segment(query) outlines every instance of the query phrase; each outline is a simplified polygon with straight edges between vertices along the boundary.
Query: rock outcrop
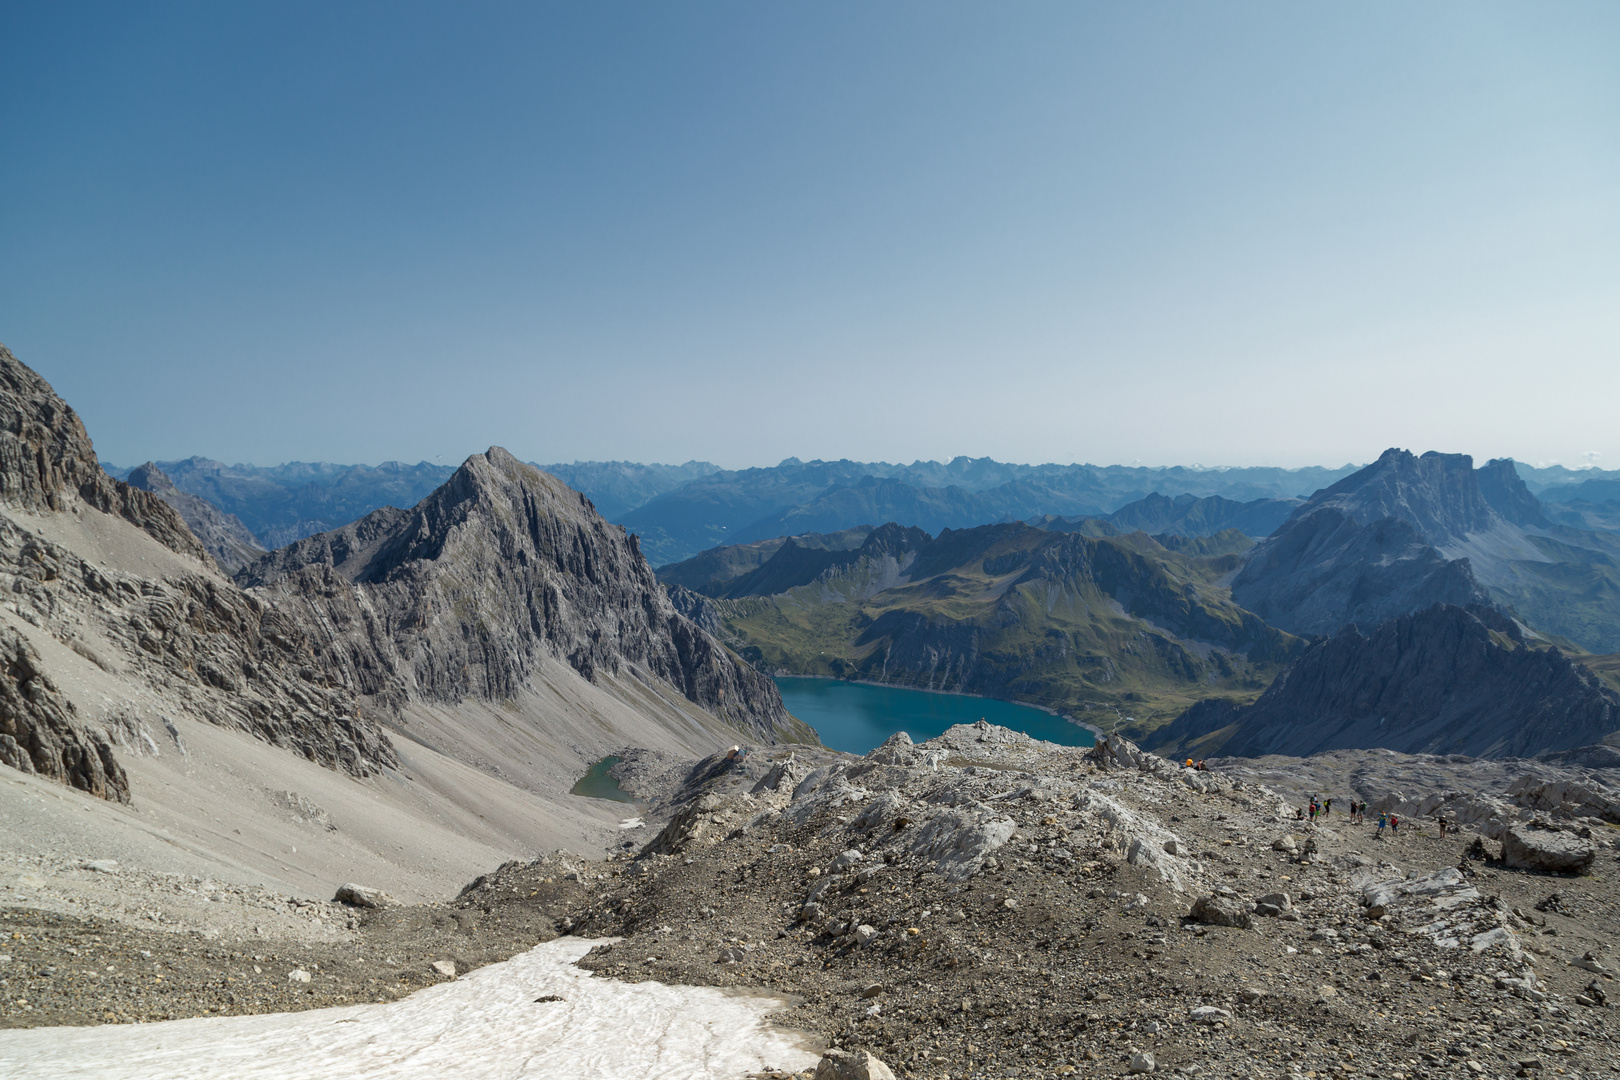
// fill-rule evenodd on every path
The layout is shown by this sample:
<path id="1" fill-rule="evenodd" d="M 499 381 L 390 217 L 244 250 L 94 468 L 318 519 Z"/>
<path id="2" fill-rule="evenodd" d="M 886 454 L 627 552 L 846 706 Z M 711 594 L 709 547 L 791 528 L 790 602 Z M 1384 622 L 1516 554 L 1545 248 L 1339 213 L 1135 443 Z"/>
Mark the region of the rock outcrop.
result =
<path id="1" fill-rule="evenodd" d="M 210 557 L 176 512 L 156 497 L 106 475 L 100 466 L 81 419 L 40 376 L 18 360 L 5 345 L 0 345 L 0 503 L 34 511 L 60 511 L 68 509 L 75 496 L 98 510 L 124 518 L 171 549 L 207 562 Z"/>
<path id="2" fill-rule="evenodd" d="M 0 625 L 0 762 L 20 771 L 42 775 L 99 796 L 121 802 L 129 802 L 128 781 L 104 733 L 82 724 L 71 702 L 65 699 L 43 670 L 38 652 L 14 629 Z"/>
<path id="3" fill-rule="evenodd" d="M 237 516 L 226 513 L 204 499 L 179 489 L 167 475 L 152 462 L 147 462 L 129 472 L 127 483 L 131 486 L 154 495 L 178 512 L 192 533 L 226 572 L 233 574 L 265 553 L 265 549 Z"/>
<path id="4" fill-rule="evenodd" d="M 1596 858 L 1596 848 L 1593 843 L 1572 833 L 1534 828 L 1527 824 L 1516 824 L 1504 830 L 1501 836 L 1503 864 L 1514 868 L 1563 873 L 1582 873 L 1591 867 Z"/>
<path id="5" fill-rule="evenodd" d="M 176 709 L 211 723 L 240 729 L 329 767 L 365 776 L 397 762 L 392 746 L 377 727 L 356 715 L 354 698 L 316 663 L 303 630 L 218 575 L 216 564 L 176 511 L 155 495 L 104 475 L 80 419 L 43 379 L 0 346 L 0 542 L 0 590 L 9 598 L 0 625 L 4 629 L 13 697 L 10 738 L 26 752 L 33 770 L 110 799 L 129 799 L 128 786 L 100 730 L 80 719 L 54 689 L 28 636 L 35 633 L 56 640 L 102 671 L 148 689 Z M 104 512 L 127 521 L 182 558 L 156 559 L 140 552 L 123 562 L 82 544 L 83 552 L 11 517 L 4 508 L 39 515 Z M 127 541 L 150 542 L 130 533 Z"/>
<path id="6" fill-rule="evenodd" d="M 766 741 L 813 740 L 813 733 L 786 713 L 774 684 L 677 611 L 642 556 L 636 538 L 603 520 L 585 497 L 499 448 L 471 457 L 446 483 L 411 510 L 385 507 L 341 529 L 309 537 L 265 556 L 239 573 L 237 580 L 312 631 L 320 627 L 319 661 L 372 702 L 397 710 L 409 699 L 451 704 L 469 698 L 498 701 L 511 698 L 547 656 L 563 661 L 587 680 L 622 677 L 669 688 L 734 727 Z"/>
<path id="7" fill-rule="evenodd" d="M 1513 621 L 1490 608 L 1438 605 L 1426 611 L 1389 621 L 1367 635 L 1352 626 L 1306 650 L 1252 706 L 1240 707 L 1216 699 L 1199 703 L 1159 733 L 1154 745 L 1165 752 L 1192 751 L 1251 757 L 1269 754 L 1307 755 L 1335 749 L 1377 747 L 1412 753 L 1456 753 L 1479 757 L 1525 756 L 1588 746 L 1620 728 L 1620 695 L 1554 648 L 1531 648 Z"/>

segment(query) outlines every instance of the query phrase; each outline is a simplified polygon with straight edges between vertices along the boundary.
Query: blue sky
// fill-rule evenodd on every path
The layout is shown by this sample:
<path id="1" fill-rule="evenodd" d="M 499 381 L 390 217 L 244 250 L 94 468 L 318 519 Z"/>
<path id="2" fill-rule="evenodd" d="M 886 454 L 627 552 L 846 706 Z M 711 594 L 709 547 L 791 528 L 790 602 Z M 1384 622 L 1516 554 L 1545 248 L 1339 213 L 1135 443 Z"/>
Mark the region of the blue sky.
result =
<path id="1" fill-rule="evenodd" d="M 0 338 L 81 411 L 104 459 L 127 463 L 199 453 L 231 461 L 457 459 L 495 442 L 530 460 L 707 458 L 731 467 L 818 456 L 897 460 L 985 453 L 1007 460 L 1291 465 L 1369 460 L 1388 445 L 1616 467 L 1620 438 L 1620 5 L 1594 4 L 928 4 L 12 4 L 0 11 Z"/>

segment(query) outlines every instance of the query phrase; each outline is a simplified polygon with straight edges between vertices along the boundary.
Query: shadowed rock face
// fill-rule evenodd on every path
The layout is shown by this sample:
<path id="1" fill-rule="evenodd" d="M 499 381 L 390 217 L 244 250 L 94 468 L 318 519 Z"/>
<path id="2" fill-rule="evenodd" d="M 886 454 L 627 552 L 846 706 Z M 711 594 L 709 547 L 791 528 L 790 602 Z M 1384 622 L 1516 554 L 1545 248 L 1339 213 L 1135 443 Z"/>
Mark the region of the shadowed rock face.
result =
<path id="1" fill-rule="evenodd" d="M 1192 747 L 1219 731 L 1221 737 L 1206 744 L 1208 752 L 1250 757 L 1271 754 L 1304 756 L 1329 750 L 1378 747 L 1409 753 L 1457 753 L 1480 757 L 1525 756 L 1593 745 L 1620 727 L 1620 695 L 1555 649 L 1528 649 L 1514 622 L 1490 608 L 1438 605 L 1426 611 L 1388 621 L 1367 636 L 1352 626 L 1310 647 L 1253 705 L 1239 708 L 1218 700 L 1201 702 L 1163 730 L 1156 745 L 1165 751 Z"/>
<path id="2" fill-rule="evenodd" d="M 81 723 L 73 706 L 43 671 L 38 653 L 15 629 L 0 626 L 0 762 L 20 771 L 46 776 L 97 796 L 127 803 L 129 799 L 128 780 L 115 758 L 106 735 Z"/>
<path id="3" fill-rule="evenodd" d="M 603 520 L 585 497 L 498 448 L 470 458 L 444 485 L 409 511 L 386 507 L 344 528 L 314 536 L 264 556 L 237 577 L 309 625 L 327 627 L 321 660 L 341 671 L 359 691 L 395 709 L 412 698 L 439 702 L 511 698 L 547 654 L 564 661 L 589 680 L 604 674 L 652 677 L 735 726 L 771 741 L 810 734 L 786 713 L 774 685 L 674 608 L 630 535 Z"/>
<path id="4" fill-rule="evenodd" d="M 1233 583 L 1233 599 L 1271 624 L 1296 633 L 1326 635 L 1349 623 L 1372 627 L 1384 621 L 1438 603 L 1465 605 L 1490 602 L 1485 589 L 1476 581 L 1467 559 L 1447 560 L 1409 523 L 1397 518 L 1383 518 L 1364 524 L 1335 507 L 1326 507 L 1294 519 L 1257 547 Z"/>
<path id="5" fill-rule="evenodd" d="M 191 531 L 227 573 L 234 573 L 264 554 L 265 549 L 236 515 L 227 514 L 204 499 L 180 490 L 154 463 L 148 462 L 131 470 L 127 479 L 130 486 L 153 494 L 177 511 Z"/>

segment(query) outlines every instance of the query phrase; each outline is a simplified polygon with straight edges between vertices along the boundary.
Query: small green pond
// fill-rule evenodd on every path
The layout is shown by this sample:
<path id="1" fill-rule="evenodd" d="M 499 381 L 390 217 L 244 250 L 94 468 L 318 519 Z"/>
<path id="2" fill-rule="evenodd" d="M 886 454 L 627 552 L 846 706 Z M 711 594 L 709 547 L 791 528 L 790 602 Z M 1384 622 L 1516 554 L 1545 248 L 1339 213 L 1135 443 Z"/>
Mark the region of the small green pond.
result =
<path id="1" fill-rule="evenodd" d="M 635 803 L 635 797 L 621 788 L 618 783 L 608 772 L 624 759 L 617 756 L 608 756 L 590 766 L 587 772 L 571 789 L 571 794 L 581 796 L 630 803 Z"/>

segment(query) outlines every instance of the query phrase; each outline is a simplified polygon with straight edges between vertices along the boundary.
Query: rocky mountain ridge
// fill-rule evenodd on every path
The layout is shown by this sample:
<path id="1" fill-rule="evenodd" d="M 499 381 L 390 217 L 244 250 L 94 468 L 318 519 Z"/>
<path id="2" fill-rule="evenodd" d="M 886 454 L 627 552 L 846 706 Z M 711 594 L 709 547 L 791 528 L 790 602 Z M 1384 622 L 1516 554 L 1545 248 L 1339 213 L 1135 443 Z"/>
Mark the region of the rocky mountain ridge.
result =
<path id="1" fill-rule="evenodd" d="M 1150 738 L 1151 745 L 1167 755 L 1304 756 L 1347 748 L 1378 747 L 1407 753 L 1464 754 L 1475 757 L 1520 757 L 1593 745 L 1620 732 L 1620 694 L 1555 648 L 1532 648 L 1517 624 L 1491 607 L 1437 605 L 1425 611 L 1394 618 L 1365 633 L 1353 625 L 1308 647 L 1251 706 L 1218 699 L 1203 701 Z"/>
<path id="2" fill-rule="evenodd" d="M 1392 447 L 1373 464 L 1315 494 L 1255 550 L 1232 584 L 1233 599 L 1279 627 L 1301 634 L 1331 634 L 1350 622 L 1366 627 L 1440 603 L 1459 605 L 1494 603 L 1542 633 L 1557 635 L 1599 654 L 1620 650 L 1620 535 L 1577 529 L 1552 522 L 1511 461 L 1497 458 L 1476 471 L 1469 456 L 1429 452 L 1420 456 Z"/>
<path id="3" fill-rule="evenodd" d="M 391 744 L 379 729 L 355 715 L 352 697 L 314 668 L 305 633 L 222 578 L 214 561 L 176 511 L 155 495 L 103 474 L 81 421 L 44 380 L 0 345 L 0 495 L 10 513 L 0 513 L 0 587 L 9 598 L 2 614 L 15 685 L 33 688 L 5 709 L 6 738 L 27 751 L 34 771 L 108 797 L 129 798 L 128 787 L 110 764 L 103 718 L 84 718 L 57 699 L 40 650 L 63 646 L 105 674 L 133 685 L 148 685 L 212 723 L 243 730 L 333 768 L 364 776 L 397 762 Z M 104 558 L 84 554 L 69 540 L 80 537 L 111 552 L 129 544 L 94 521 L 96 510 L 130 523 L 173 556 L 154 564 L 154 553 Z M 129 572 L 135 562 L 148 572 Z"/>

